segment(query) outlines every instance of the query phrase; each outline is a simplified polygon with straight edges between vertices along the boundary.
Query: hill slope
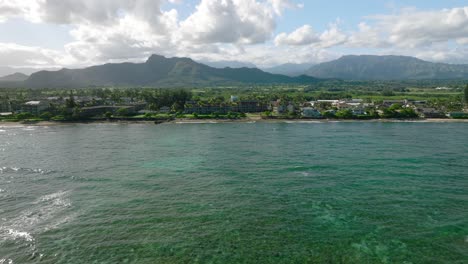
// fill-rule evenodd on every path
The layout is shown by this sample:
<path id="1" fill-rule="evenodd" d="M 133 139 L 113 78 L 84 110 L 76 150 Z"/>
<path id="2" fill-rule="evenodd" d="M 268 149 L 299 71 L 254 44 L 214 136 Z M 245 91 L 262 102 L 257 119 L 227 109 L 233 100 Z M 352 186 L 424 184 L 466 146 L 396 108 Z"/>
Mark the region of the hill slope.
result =
<path id="1" fill-rule="evenodd" d="M 25 74 L 17 72 L 18 73 L 15 73 L 1 77 L 0 78 L 0 82 L 14 82 L 25 81 L 29 76 Z"/>
<path id="2" fill-rule="evenodd" d="M 25 87 L 38 88 L 48 87 L 55 88 L 65 88 L 95 86 L 136 86 L 169 87 L 206 86 L 246 84 L 300 83 L 309 83 L 318 81 L 314 78 L 309 76 L 303 76 L 294 78 L 281 75 L 267 73 L 258 69 L 246 68 L 235 69 L 231 68 L 217 69 L 196 62 L 188 58 L 167 58 L 157 55 L 153 55 L 144 63 L 130 63 L 108 64 L 81 69 L 64 69 L 57 71 L 43 71 L 32 74 L 25 82 Z"/>
<path id="3" fill-rule="evenodd" d="M 289 76 L 297 76 L 303 74 L 314 65 L 316 64 L 312 63 L 303 63 L 299 64 L 291 63 L 285 63 L 287 64 L 283 64 L 276 66 L 268 68 L 263 68 L 264 71 L 267 72 L 275 74 L 281 74 Z"/>
<path id="4" fill-rule="evenodd" d="M 468 65 L 457 65 L 438 63 L 427 62 L 413 57 L 399 56 L 373 56 L 369 55 L 353 56 L 344 56 L 337 60 L 316 65 L 312 67 L 307 71 L 307 75 L 319 78 L 336 78 L 348 80 L 411 80 L 434 79 L 468 79 Z"/>

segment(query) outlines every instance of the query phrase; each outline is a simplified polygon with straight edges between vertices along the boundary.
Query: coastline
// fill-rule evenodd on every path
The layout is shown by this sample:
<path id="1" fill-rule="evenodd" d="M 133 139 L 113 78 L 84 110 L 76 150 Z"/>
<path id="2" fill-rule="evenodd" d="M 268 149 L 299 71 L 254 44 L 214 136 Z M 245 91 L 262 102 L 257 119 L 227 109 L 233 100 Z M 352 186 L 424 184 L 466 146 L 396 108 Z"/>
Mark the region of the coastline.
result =
<path id="1" fill-rule="evenodd" d="M 384 119 L 362 120 L 351 120 L 329 119 L 272 119 L 250 118 L 244 118 L 242 119 L 227 120 L 225 119 L 177 119 L 165 122 L 160 124 L 211 124 L 234 123 L 312 123 L 387 123 L 468 123 L 468 119 L 442 119 L 438 118 L 418 119 Z M 0 127 L 15 127 L 22 126 L 20 127 L 35 126 L 56 126 L 65 125 L 88 124 L 124 124 L 128 125 L 135 124 L 141 124 L 156 125 L 154 121 L 139 120 L 131 121 L 112 121 L 101 120 L 97 121 L 85 122 L 86 121 L 66 122 L 42 121 L 32 123 L 22 122 L 10 122 L 0 121 Z"/>

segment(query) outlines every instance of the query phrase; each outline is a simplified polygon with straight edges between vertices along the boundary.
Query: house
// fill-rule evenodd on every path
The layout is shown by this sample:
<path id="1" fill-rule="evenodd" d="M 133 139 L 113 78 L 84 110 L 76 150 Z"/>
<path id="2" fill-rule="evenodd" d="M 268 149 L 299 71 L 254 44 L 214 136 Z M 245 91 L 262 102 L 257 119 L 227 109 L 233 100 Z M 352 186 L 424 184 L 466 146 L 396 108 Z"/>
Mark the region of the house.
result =
<path id="1" fill-rule="evenodd" d="M 24 103 L 21 107 L 21 111 L 24 112 L 30 113 L 37 116 L 44 112 L 49 108 L 49 104 L 47 102 L 43 101 L 31 101 Z"/>
<path id="2" fill-rule="evenodd" d="M 458 119 L 468 119 L 468 112 L 451 112 L 449 114 L 448 112 L 448 116 L 451 118 Z"/>
<path id="3" fill-rule="evenodd" d="M 423 118 L 446 118 L 446 116 L 443 112 L 438 110 L 434 108 L 418 108 L 417 111 Z"/>
<path id="4" fill-rule="evenodd" d="M 132 114 L 136 112 L 136 110 L 134 106 L 93 106 L 91 107 L 85 107 L 81 108 L 80 115 L 82 117 L 90 117 L 103 115 L 108 112 L 112 113 L 113 114 L 117 112 L 117 110 L 122 109 L 126 109 L 128 114 Z"/>
<path id="5" fill-rule="evenodd" d="M 249 113 L 256 113 L 263 112 L 267 110 L 266 106 L 260 102 L 256 100 L 244 100 L 238 102 L 237 106 L 233 106 L 231 110 L 232 112 Z"/>
<path id="6" fill-rule="evenodd" d="M 239 97 L 237 96 L 231 95 L 230 97 L 230 101 L 233 103 L 239 101 Z"/>
<path id="7" fill-rule="evenodd" d="M 214 113 L 225 114 L 231 111 L 231 106 L 221 105 L 200 104 L 199 102 L 195 101 L 186 101 L 184 109 L 184 113 L 187 114 L 194 114 L 192 113 L 201 114 L 212 114 Z"/>
<path id="8" fill-rule="evenodd" d="M 276 114 L 282 114 L 286 112 L 287 110 L 287 109 L 286 105 L 281 102 L 281 100 L 277 99 L 279 100 L 273 101 L 270 104 L 270 105 L 268 109 Z"/>
<path id="9" fill-rule="evenodd" d="M 282 114 L 286 112 L 287 110 L 286 106 L 282 105 L 277 105 L 279 106 L 274 106 L 273 108 L 273 112 L 277 114 Z"/>
<path id="10" fill-rule="evenodd" d="M 295 112 L 295 106 L 291 103 L 290 103 L 286 106 L 287 112 L 291 113 Z"/>
<path id="11" fill-rule="evenodd" d="M 356 116 L 365 115 L 367 114 L 364 108 L 358 107 L 359 108 L 355 108 L 351 109 L 351 110 L 353 114 L 354 115 Z"/>
<path id="12" fill-rule="evenodd" d="M 164 106 L 160 108 L 159 111 L 161 113 L 169 113 L 171 112 L 171 108 L 167 106 Z"/>
<path id="13" fill-rule="evenodd" d="M 148 114 L 155 114 L 159 113 L 157 111 L 149 110 L 141 110 L 137 112 L 137 113 L 141 115 Z"/>
<path id="14" fill-rule="evenodd" d="M 316 109 L 311 107 L 305 107 L 301 109 L 302 111 L 302 116 L 306 118 L 322 118 L 322 116 L 320 112 Z"/>
<path id="15" fill-rule="evenodd" d="M 0 116 L 3 117 L 10 116 L 14 114 L 11 112 L 0 112 Z"/>
<path id="16" fill-rule="evenodd" d="M 382 104 L 382 106 L 387 107 L 389 107 L 395 104 L 397 104 L 402 105 L 402 106 L 407 104 L 407 101 L 405 100 L 384 100 Z"/>

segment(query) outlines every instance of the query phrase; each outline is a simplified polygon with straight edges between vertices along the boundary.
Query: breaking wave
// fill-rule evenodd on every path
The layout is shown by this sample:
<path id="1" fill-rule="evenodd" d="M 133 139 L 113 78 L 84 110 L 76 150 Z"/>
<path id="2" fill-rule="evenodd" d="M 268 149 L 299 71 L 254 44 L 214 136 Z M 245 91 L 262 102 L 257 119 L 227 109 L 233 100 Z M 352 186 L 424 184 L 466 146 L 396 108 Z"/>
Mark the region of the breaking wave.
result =
<path id="1" fill-rule="evenodd" d="M 45 170 L 38 168 L 29 168 L 11 167 L 0 167 L 0 174 L 5 173 L 31 173 L 44 174 L 48 174 L 53 172 L 54 171 Z"/>
<path id="2" fill-rule="evenodd" d="M 64 210 L 71 206 L 71 202 L 68 197 L 70 192 L 66 191 L 60 191 L 55 193 L 50 194 L 39 197 L 36 201 L 32 202 L 30 207 L 22 211 L 14 218 L 6 221 L 0 228 L 0 241 L 13 240 L 22 240 L 29 244 L 34 245 L 34 234 L 40 233 L 58 227 L 59 225 L 71 220 L 72 216 L 68 215 L 63 215 Z"/>

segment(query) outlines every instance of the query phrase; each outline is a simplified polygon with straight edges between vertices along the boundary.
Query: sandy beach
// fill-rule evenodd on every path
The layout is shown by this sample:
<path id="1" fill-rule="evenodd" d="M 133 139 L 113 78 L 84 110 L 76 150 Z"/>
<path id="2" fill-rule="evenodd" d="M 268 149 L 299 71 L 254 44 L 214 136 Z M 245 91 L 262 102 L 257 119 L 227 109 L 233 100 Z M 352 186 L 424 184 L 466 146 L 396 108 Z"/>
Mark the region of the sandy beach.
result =
<path id="1" fill-rule="evenodd" d="M 243 119 L 232 120 L 218 119 L 178 119 L 166 122 L 166 123 L 179 124 L 208 124 L 231 123 L 335 123 L 339 122 L 350 123 L 399 123 L 403 122 L 426 123 L 468 123 L 468 119 L 422 119 L 402 120 L 386 119 L 364 120 L 340 120 L 332 119 L 328 120 L 312 119 L 271 119 L 249 118 L 245 118 Z M 0 121 L 0 127 L 30 126 L 58 126 L 63 125 L 86 124 L 97 124 L 101 123 L 106 124 L 154 124 L 154 121 L 107 121 L 85 122 L 63 122 L 43 121 L 31 123 L 19 122 L 8 122 Z"/>

